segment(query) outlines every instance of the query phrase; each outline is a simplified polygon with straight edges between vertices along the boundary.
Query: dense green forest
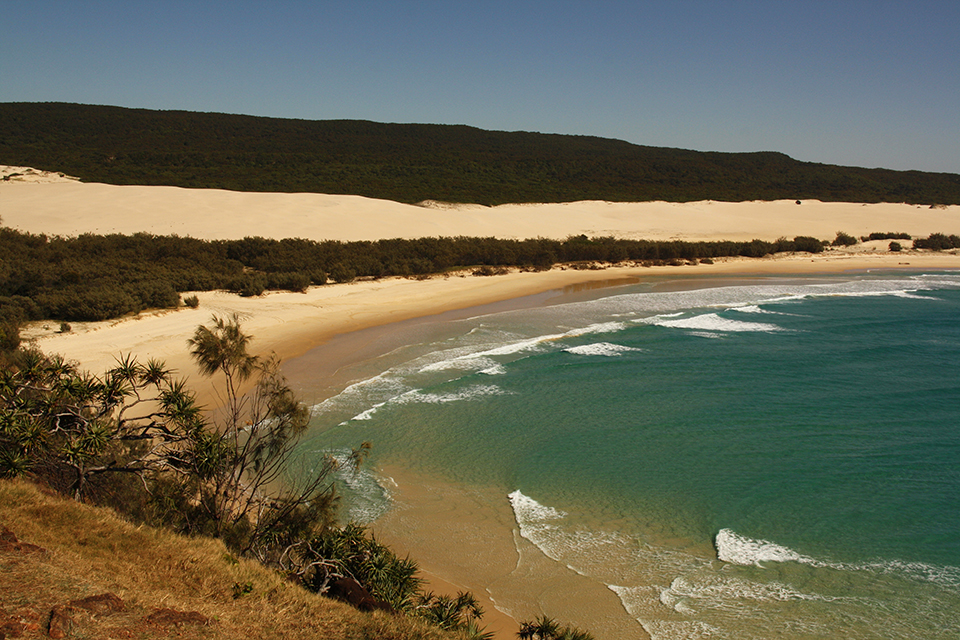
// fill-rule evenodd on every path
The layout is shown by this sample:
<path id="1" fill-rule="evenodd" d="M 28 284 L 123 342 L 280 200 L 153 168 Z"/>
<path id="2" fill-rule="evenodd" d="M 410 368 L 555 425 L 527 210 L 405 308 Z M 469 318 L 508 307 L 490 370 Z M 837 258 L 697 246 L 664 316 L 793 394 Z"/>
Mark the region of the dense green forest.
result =
<path id="1" fill-rule="evenodd" d="M 847 167 L 796 161 L 779 152 L 719 153 L 642 146 L 599 137 L 488 131 L 460 125 L 390 124 L 347 120 L 315 121 L 176 111 L 162 111 L 57 103 L 0 103 L 0 163 L 69 173 L 84 180 L 117 184 L 166 185 L 251 191 L 306 192 L 359 195 L 411 203 L 430 199 L 491 205 L 512 202 L 559 202 L 592 199 L 614 201 L 651 201 L 816 199 L 834 201 L 960 204 L 960 175 Z"/>

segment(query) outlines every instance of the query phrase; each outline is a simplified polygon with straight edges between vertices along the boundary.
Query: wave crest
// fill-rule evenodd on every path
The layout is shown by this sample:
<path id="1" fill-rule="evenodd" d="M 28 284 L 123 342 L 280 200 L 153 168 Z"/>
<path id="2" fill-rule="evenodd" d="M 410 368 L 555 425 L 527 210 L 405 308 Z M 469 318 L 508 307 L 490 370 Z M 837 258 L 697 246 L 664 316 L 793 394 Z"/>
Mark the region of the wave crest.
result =
<path id="1" fill-rule="evenodd" d="M 607 342 L 602 342 L 572 347 L 564 349 L 565 352 L 577 355 L 588 356 L 618 357 L 624 353 L 634 351 L 641 351 L 641 349 L 619 345 Z"/>

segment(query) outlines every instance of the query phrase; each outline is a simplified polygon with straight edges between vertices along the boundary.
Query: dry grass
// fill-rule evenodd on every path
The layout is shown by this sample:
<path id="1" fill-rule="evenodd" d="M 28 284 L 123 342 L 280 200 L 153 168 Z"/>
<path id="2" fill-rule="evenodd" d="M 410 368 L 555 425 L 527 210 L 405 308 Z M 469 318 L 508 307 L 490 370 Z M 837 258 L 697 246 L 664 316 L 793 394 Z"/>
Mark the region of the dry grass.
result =
<path id="1" fill-rule="evenodd" d="M 230 640 L 237 638 L 348 639 L 380 638 L 402 640 L 452 637 L 410 619 L 381 613 L 361 613 L 348 606 L 308 592 L 284 580 L 254 562 L 233 557 L 219 540 L 188 538 L 152 528 L 132 525 L 110 510 L 83 505 L 52 495 L 25 481 L 0 481 L 0 525 L 12 530 L 21 542 L 41 546 L 45 552 L 0 551 L 0 628 L 9 618 L 21 622 L 24 638 L 45 637 L 51 611 L 57 605 L 108 592 L 118 595 L 124 602 L 124 611 L 102 616 L 78 611 L 69 638 L 204 638 Z M 164 625 L 147 622 L 145 618 L 161 608 L 198 612 L 211 621 L 207 624 Z M 234 597 L 245 585 L 249 593 Z"/>

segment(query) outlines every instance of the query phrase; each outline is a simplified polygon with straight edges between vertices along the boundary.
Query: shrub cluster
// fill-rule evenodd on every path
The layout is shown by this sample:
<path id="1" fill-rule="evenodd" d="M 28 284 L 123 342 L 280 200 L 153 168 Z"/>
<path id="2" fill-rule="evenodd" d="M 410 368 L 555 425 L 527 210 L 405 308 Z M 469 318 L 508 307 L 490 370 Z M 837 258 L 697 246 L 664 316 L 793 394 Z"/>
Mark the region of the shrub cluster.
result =
<path id="1" fill-rule="evenodd" d="M 946 235 L 942 233 L 935 233 L 924 239 L 917 238 L 913 242 L 913 248 L 918 249 L 927 249 L 936 251 L 940 251 L 960 248 L 960 236 L 954 235 Z"/>
<path id="2" fill-rule="evenodd" d="M 874 240 L 899 240 L 903 239 L 910 240 L 912 239 L 910 234 L 899 232 L 875 232 L 865 236 L 861 236 L 860 239 L 863 242 Z"/>

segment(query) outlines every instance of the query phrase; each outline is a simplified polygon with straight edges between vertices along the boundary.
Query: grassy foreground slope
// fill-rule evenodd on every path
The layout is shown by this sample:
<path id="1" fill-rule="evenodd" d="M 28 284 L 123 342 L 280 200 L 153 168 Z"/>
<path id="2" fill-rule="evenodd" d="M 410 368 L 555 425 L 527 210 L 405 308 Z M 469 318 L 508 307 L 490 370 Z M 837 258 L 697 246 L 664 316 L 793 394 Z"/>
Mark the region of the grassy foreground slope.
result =
<path id="1" fill-rule="evenodd" d="M 0 485 L 0 636 L 47 637 L 53 611 L 66 611 L 70 619 L 68 636 L 100 638 L 179 638 L 232 639 L 236 638 L 345 639 L 385 638 L 399 640 L 457 638 L 406 617 L 379 613 L 362 613 L 349 606 L 305 591 L 252 561 L 233 557 L 220 541 L 209 538 L 188 538 L 149 527 L 132 525 L 108 509 L 92 507 L 44 492 L 26 481 L 1 480 Z M 117 611 L 69 603 L 111 593 L 123 602 Z M 20 544 L 10 544 L 12 532 Z"/>
<path id="2" fill-rule="evenodd" d="M 358 195 L 414 203 L 429 199 L 490 205 L 511 202 L 559 202 L 583 200 L 652 201 L 819 199 L 825 201 L 960 204 L 960 175 L 847 167 L 797 161 L 779 152 L 718 153 L 643 146 L 598 137 L 490 131 L 460 125 L 388 124 L 352 120 L 314 121 L 178 111 L 162 111 L 57 103 L 1 103 L 0 108 L 0 163 L 63 172 L 94 182 L 280 192 L 311 192 Z"/>

